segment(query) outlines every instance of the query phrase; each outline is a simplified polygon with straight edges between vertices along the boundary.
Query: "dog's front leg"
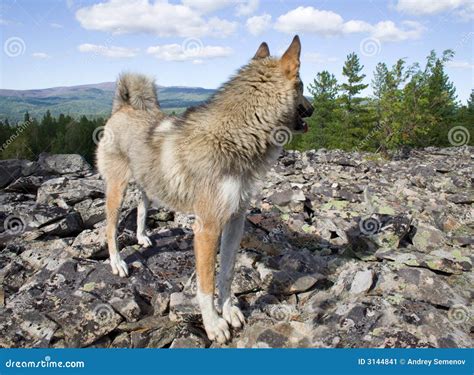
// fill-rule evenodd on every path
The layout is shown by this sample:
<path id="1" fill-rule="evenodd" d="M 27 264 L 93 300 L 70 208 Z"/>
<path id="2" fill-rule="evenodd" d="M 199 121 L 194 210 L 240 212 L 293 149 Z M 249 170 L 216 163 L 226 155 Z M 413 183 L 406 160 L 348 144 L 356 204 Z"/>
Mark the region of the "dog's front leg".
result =
<path id="1" fill-rule="evenodd" d="M 224 343 L 230 339 L 230 331 L 226 320 L 220 317 L 214 305 L 215 275 L 215 261 L 220 232 L 221 227 L 211 220 L 204 220 L 200 217 L 198 221 L 194 226 L 194 245 L 196 262 L 197 282 L 198 284 L 197 297 L 201 311 L 204 327 L 210 340 L 215 340 L 220 343 Z"/>
<path id="2" fill-rule="evenodd" d="M 144 190 L 140 190 L 141 194 L 141 199 L 137 208 L 137 239 L 138 243 L 144 247 L 149 247 L 153 244 L 150 239 L 146 234 L 146 219 L 147 211 L 149 207 L 149 200 Z"/>
<path id="3" fill-rule="evenodd" d="M 236 257 L 240 244 L 244 228 L 244 221 L 245 217 L 244 213 L 239 213 L 232 216 L 225 226 L 222 235 L 220 249 L 220 269 L 218 281 L 219 297 L 219 307 L 221 308 L 223 318 L 231 325 L 235 328 L 241 327 L 245 321 L 244 317 L 238 306 L 234 305 L 232 301 L 231 287 L 234 274 L 234 270 Z"/>

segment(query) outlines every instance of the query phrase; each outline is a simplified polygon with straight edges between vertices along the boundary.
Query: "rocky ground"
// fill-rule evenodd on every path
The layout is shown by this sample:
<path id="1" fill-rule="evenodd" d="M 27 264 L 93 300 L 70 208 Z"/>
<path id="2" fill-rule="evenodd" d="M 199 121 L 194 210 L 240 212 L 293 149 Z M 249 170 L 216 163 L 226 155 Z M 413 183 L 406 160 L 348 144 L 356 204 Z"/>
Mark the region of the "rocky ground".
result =
<path id="1" fill-rule="evenodd" d="M 235 333 L 229 347 L 472 347 L 474 334 L 473 307 L 473 147 L 429 149 L 399 153 L 386 160 L 372 154 L 320 150 L 303 153 L 286 153 L 270 173 L 247 215 L 246 231 L 238 256 L 236 277 L 233 288 L 247 321 L 245 328 Z M 78 155 L 44 155 L 36 162 L 17 160 L 0 161 L 0 332 L 0 347 L 200 347 L 217 346 L 207 341 L 193 296 L 195 284 L 191 223 L 192 218 L 161 209 L 152 210 L 148 218 L 153 247 L 146 249 L 136 245 L 135 230 L 137 190 L 130 188 L 124 204 L 120 226 L 122 253 L 132 273 L 127 280 L 112 275 L 103 243 L 104 213 L 104 186 L 96 172 Z"/>

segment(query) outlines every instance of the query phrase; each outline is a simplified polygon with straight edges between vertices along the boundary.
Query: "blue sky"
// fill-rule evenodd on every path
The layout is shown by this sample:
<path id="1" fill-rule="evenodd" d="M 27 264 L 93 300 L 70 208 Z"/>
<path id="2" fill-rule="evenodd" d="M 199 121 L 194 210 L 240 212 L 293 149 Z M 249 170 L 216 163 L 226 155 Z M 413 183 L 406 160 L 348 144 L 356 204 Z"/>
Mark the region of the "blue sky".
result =
<path id="1" fill-rule="evenodd" d="M 137 71 L 154 76 L 158 84 L 166 86 L 174 85 L 216 88 L 253 56 L 260 42 L 267 41 L 272 54 L 279 55 L 286 49 L 294 34 L 299 34 L 302 42 L 302 62 L 301 75 L 306 84 L 312 81 L 317 72 L 326 69 L 341 79 L 342 65 L 347 54 L 353 51 L 357 53 L 365 67 L 366 83 L 370 83 L 376 62 L 382 61 L 392 65 L 399 57 L 405 57 L 408 63 L 419 62 L 423 64 L 430 49 L 440 52 L 450 47 L 457 53 L 446 70 L 457 89 L 458 98 L 465 102 L 473 86 L 474 2 L 467 0 L 406 0 L 328 1 L 208 0 L 101 0 L 97 1 L 79 0 L 4 0 L 0 6 L 0 22 L 2 42 L 0 88 L 31 89 L 113 81 L 121 71 Z"/>

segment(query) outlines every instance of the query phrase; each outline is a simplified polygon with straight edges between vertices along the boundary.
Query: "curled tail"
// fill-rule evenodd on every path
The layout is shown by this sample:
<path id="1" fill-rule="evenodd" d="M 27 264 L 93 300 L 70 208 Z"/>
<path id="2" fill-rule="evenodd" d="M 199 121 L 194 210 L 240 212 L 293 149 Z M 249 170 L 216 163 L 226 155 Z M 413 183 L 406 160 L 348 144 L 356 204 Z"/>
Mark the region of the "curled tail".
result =
<path id="1" fill-rule="evenodd" d="M 115 96 L 113 103 L 112 113 L 116 112 L 126 105 L 130 106 L 136 110 L 151 111 L 159 109 L 159 104 L 158 104 L 156 88 L 154 81 L 150 78 L 144 75 L 138 74 L 125 73 L 120 75 L 117 81 Z"/>

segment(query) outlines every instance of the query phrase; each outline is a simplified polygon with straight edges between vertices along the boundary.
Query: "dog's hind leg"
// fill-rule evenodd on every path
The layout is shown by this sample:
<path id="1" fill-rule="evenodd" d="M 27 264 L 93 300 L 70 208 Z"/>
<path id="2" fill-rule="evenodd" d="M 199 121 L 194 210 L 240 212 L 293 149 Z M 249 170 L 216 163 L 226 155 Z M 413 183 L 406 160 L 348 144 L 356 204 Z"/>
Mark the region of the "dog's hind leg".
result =
<path id="1" fill-rule="evenodd" d="M 121 203 L 128 184 L 129 176 L 128 170 L 126 173 L 122 173 L 108 176 L 106 180 L 106 217 L 107 221 L 106 228 L 106 233 L 111 266 L 113 274 L 118 274 L 122 277 L 128 276 L 128 269 L 126 263 L 122 260 L 118 251 L 117 232 L 118 219 L 119 219 Z"/>
<path id="2" fill-rule="evenodd" d="M 137 239 L 138 243 L 144 247 L 148 247 L 152 245 L 150 238 L 146 234 L 146 218 L 147 212 L 149 205 L 149 200 L 144 190 L 141 189 L 141 200 L 137 208 Z"/>
<path id="3" fill-rule="evenodd" d="M 221 228 L 215 221 L 207 220 L 197 216 L 197 222 L 193 225 L 194 233 L 194 247 L 196 260 L 197 282 L 198 284 L 197 297 L 201 311 L 205 330 L 210 340 L 215 340 L 220 343 L 224 343 L 230 339 L 230 332 L 227 321 L 220 317 L 214 305 L 215 275 L 215 261 L 220 232 Z"/>
<path id="4" fill-rule="evenodd" d="M 244 223 L 245 215 L 242 213 L 237 213 L 232 216 L 225 226 L 221 237 L 220 254 L 220 270 L 218 279 L 219 299 L 219 307 L 221 308 L 223 318 L 231 325 L 235 328 L 241 327 L 245 321 L 243 314 L 238 307 L 234 305 L 232 301 L 231 286 L 234 275 L 234 268 L 236 257 L 240 244 L 244 228 Z"/>

